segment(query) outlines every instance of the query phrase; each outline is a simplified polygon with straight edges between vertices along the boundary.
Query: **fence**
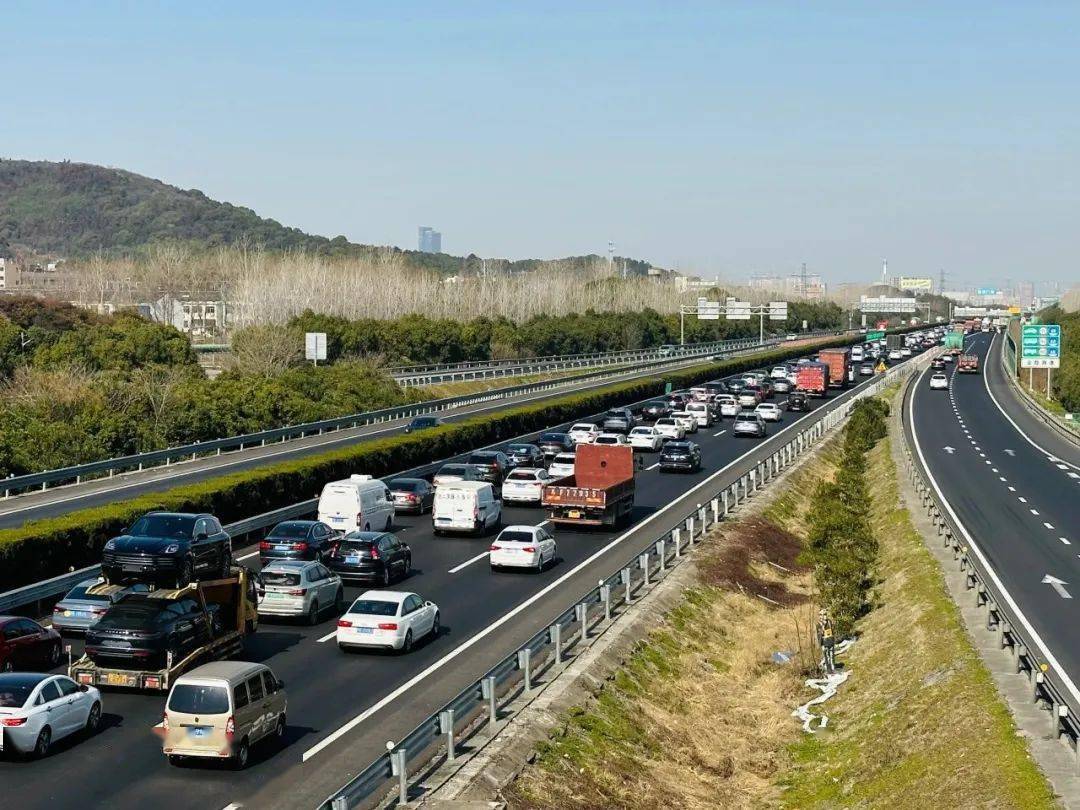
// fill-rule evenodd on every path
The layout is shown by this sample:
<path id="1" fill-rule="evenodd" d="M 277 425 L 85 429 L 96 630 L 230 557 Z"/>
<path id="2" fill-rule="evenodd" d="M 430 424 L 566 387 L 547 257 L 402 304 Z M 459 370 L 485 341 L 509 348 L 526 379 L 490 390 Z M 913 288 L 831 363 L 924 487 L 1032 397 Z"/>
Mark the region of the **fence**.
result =
<path id="1" fill-rule="evenodd" d="M 597 626 L 616 620 L 620 609 L 632 604 L 698 545 L 707 531 L 770 482 L 806 451 L 813 448 L 825 434 L 844 421 L 858 399 L 875 395 L 929 361 L 925 355 L 891 369 L 864 389 L 822 408 L 818 419 L 783 444 L 763 453 L 747 470 L 732 472 L 736 479 L 720 487 L 612 575 L 568 607 L 546 628 L 540 631 L 416 727 L 399 742 L 388 742 L 386 751 L 322 804 L 322 810 L 346 810 L 375 803 L 389 790 L 396 790 L 399 805 L 410 799 L 411 775 L 429 771 L 440 761 L 456 761 L 458 741 L 488 728 L 495 732 L 502 713 L 520 698 L 528 698 L 536 689 L 536 677 L 558 671 L 564 665 L 566 653 L 574 647 L 584 647 Z"/>
<path id="2" fill-rule="evenodd" d="M 1080 442 L 1080 426 L 1075 419 L 1071 420 L 1064 419 L 1050 412 L 1045 408 L 1026 390 L 1024 385 L 1018 379 L 1015 371 L 1017 367 L 1015 342 L 1006 330 L 1004 337 L 1001 359 L 1002 369 L 1011 386 L 1018 394 L 1023 404 L 1034 416 L 1061 436 L 1073 442 Z"/>

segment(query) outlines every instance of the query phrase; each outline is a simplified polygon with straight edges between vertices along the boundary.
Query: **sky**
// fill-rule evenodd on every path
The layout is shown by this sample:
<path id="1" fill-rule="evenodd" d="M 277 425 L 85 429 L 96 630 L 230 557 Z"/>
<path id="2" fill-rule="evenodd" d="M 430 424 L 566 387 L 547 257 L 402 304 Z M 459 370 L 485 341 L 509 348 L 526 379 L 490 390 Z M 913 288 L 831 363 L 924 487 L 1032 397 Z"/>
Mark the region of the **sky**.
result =
<path id="1" fill-rule="evenodd" d="M 1080 199 L 1079 4 L 1075 2 L 633 2 L 198 2 L 0 2 L 5 38 L 0 121 L 0 157 L 90 162 L 123 168 L 226 200 L 312 233 L 415 248 L 419 224 L 440 229 L 446 253 L 520 258 L 605 253 L 610 239 L 617 253 L 703 276 L 792 273 L 803 263 L 832 282 L 875 280 L 885 257 L 893 274 L 947 276 L 948 285 L 999 285 L 1021 279 L 1079 283 L 1077 203 Z"/>

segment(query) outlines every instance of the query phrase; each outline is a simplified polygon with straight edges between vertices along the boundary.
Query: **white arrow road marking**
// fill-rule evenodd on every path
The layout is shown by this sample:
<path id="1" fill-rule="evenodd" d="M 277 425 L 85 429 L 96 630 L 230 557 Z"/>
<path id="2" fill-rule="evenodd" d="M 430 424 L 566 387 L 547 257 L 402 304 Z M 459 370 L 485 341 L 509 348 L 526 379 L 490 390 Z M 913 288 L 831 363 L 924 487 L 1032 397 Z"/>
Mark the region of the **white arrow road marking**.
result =
<path id="1" fill-rule="evenodd" d="M 1010 449 L 1006 449 L 1003 451 L 1007 454 L 1011 456 L 1015 456 L 1016 455 L 1015 450 Z"/>
<path id="2" fill-rule="evenodd" d="M 943 448 L 948 454 L 952 454 L 955 452 L 955 448 L 954 448 L 950 446 L 946 446 Z"/>
<path id="3" fill-rule="evenodd" d="M 1069 583 L 1048 574 L 1042 579 L 1042 583 L 1051 585 L 1057 592 L 1060 597 L 1066 599 L 1070 599 L 1072 598 L 1064 586 Z"/>

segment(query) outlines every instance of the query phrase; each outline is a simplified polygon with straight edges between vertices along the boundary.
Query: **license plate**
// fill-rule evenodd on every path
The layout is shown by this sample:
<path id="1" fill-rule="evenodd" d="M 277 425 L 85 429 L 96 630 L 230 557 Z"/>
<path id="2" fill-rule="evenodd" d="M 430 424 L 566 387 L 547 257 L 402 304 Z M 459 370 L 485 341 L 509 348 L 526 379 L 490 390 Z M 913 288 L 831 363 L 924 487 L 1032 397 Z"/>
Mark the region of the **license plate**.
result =
<path id="1" fill-rule="evenodd" d="M 108 672 L 105 677 L 105 681 L 107 685 L 116 686 L 137 686 L 137 676 L 114 672 Z"/>
<path id="2" fill-rule="evenodd" d="M 360 634 L 373 634 L 373 628 L 367 627 L 360 627 L 356 628 L 356 632 Z"/>
<path id="3" fill-rule="evenodd" d="M 273 592 L 267 592 L 267 598 L 274 599 L 281 599 L 285 598 L 285 594 Z"/>
<path id="4" fill-rule="evenodd" d="M 127 642 L 116 640 L 102 640 L 102 646 L 110 648 L 124 648 L 128 646 Z"/>
<path id="5" fill-rule="evenodd" d="M 358 565 L 360 561 L 360 556 L 346 556 L 346 563 L 352 565 Z"/>
<path id="6" fill-rule="evenodd" d="M 344 523 L 346 519 L 345 517 L 332 517 L 331 520 L 334 523 Z"/>
<path id="7" fill-rule="evenodd" d="M 210 730 L 208 727 L 188 727 L 188 736 L 199 738 L 207 736 Z"/>
<path id="8" fill-rule="evenodd" d="M 568 517 L 573 518 L 580 518 L 582 513 L 578 510 L 568 510 Z"/>
<path id="9" fill-rule="evenodd" d="M 276 551 L 280 551 L 284 552 L 290 550 L 290 546 L 288 545 L 277 545 L 274 547 Z"/>

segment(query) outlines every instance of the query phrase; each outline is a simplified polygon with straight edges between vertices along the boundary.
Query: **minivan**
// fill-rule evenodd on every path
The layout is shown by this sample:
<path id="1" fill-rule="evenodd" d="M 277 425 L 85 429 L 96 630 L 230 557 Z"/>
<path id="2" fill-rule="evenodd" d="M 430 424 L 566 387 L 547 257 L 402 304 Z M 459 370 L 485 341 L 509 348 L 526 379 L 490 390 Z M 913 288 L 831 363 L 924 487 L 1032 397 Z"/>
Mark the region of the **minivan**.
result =
<path id="1" fill-rule="evenodd" d="M 287 703 L 284 685 L 264 664 L 238 661 L 218 661 L 198 667 L 179 677 L 170 690 L 162 722 L 157 728 L 163 738 L 163 751 L 171 764 L 178 765 L 185 757 L 229 759 L 235 768 L 242 769 L 247 765 L 251 746 L 264 739 L 282 740 L 285 732 Z"/>
<path id="2" fill-rule="evenodd" d="M 368 475 L 354 475 L 348 479 L 329 483 L 324 486 L 318 503 L 318 520 L 328 525 L 336 531 L 345 532 L 357 530 L 368 531 L 389 531 L 392 527 L 395 509 L 392 494 L 383 482 Z"/>
<path id="3" fill-rule="evenodd" d="M 713 421 L 712 412 L 707 402 L 692 402 L 687 404 L 686 408 L 686 412 L 694 416 L 699 426 L 707 428 L 712 426 Z"/>
<path id="4" fill-rule="evenodd" d="M 439 486 L 436 490 L 432 518 L 433 533 L 438 536 L 446 532 L 470 532 L 481 533 L 499 526 L 501 521 L 501 503 L 496 497 L 494 489 L 490 483 L 478 481 L 460 481 Z"/>

